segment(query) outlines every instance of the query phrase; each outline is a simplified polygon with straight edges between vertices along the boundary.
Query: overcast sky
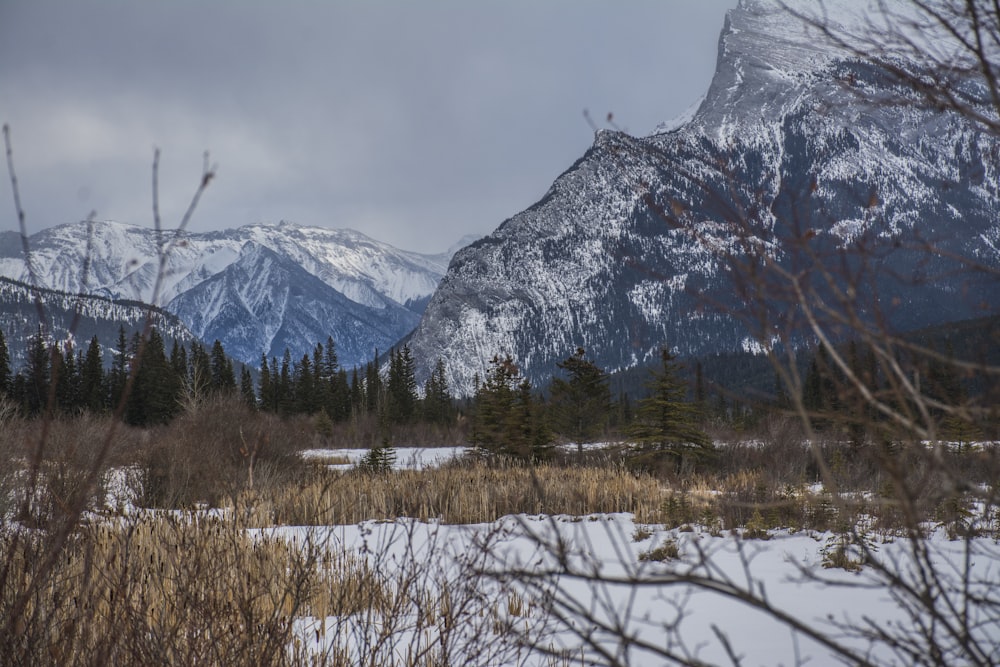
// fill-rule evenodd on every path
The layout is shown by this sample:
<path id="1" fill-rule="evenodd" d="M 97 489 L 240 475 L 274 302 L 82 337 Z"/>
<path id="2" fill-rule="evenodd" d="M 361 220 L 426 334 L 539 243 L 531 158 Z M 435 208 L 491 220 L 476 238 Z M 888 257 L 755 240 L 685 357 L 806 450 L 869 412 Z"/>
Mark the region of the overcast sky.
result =
<path id="1" fill-rule="evenodd" d="M 594 136 L 582 113 L 586 108 L 600 124 L 611 111 L 618 126 L 643 135 L 694 104 L 710 85 L 725 11 L 737 0 L 390 0 L 309 2 L 78 0 L 0 0 L 0 120 L 11 127 L 17 173 L 30 231 L 83 219 L 94 209 L 98 218 L 151 225 L 151 163 L 154 146 L 161 148 L 161 209 L 167 224 L 176 224 L 200 176 L 205 149 L 219 171 L 189 229 L 200 231 L 287 220 L 307 225 L 353 228 L 404 249 L 440 252 L 466 234 L 485 234 L 541 197 L 555 178 L 587 150 Z M 0 231 L 17 229 L 7 173 L 0 189 Z"/>

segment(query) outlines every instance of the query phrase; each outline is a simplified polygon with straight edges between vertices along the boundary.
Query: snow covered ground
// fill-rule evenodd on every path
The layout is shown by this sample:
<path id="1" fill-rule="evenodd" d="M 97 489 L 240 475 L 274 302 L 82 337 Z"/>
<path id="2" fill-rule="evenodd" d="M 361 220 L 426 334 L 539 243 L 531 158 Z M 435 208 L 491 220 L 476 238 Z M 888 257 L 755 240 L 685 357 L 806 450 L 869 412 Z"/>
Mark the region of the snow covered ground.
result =
<path id="1" fill-rule="evenodd" d="M 965 632 L 986 651 L 982 664 L 1000 664 L 1000 511 L 978 505 L 971 510 L 983 536 L 951 540 L 946 526 L 926 525 L 928 538 L 917 543 L 884 532 L 870 536 L 874 560 L 856 572 L 824 567 L 824 555 L 842 536 L 829 532 L 773 530 L 768 539 L 744 539 L 734 531 L 711 531 L 699 525 L 666 531 L 662 526 L 637 524 L 631 514 L 576 516 L 509 516 L 490 524 L 454 525 L 403 518 L 324 527 L 283 526 L 250 531 L 279 536 L 298 546 L 318 545 L 336 555 L 348 554 L 368 563 L 396 596 L 391 608 L 375 606 L 346 616 L 297 617 L 293 652 L 334 663 L 345 658 L 357 664 L 426 664 L 461 664 L 503 666 L 603 664 L 660 665 L 673 659 L 698 663 L 754 665 L 915 664 L 922 649 L 919 624 L 941 644 L 954 650 Z M 465 453 L 465 447 L 397 448 L 397 469 L 437 466 Z M 905 586 L 935 595 L 934 605 L 955 622 L 958 634 L 931 622 Z M 135 486 L 124 469 L 108 480 L 109 497 L 130 506 Z M 365 448 L 303 451 L 306 459 L 347 458 L 353 466 L 368 452 Z M 677 556 L 660 561 L 652 557 L 675 549 Z M 899 638 L 915 640 L 913 646 L 891 646 Z M 966 664 L 946 654 L 939 664 Z M 845 658 L 828 640 L 849 653 Z M 986 604 L 965 604 L 980 597 Z M 896 587 L 886 582 L 898 576 Z"/>
<path id="2" fill-rule="evenodd" d="M 273 531 L 299 543 L 320 540 L 368 558 L 379 570 L 416 568 L 407 589 L 414 606 L 392 620 L 370 612 L 350 618 L 301 618 L 296 627 L 302 646 L 312 653 L 334 655 L 336 648 L 377 663 L 428 652 L 449 656 L 449 664 L 552 665 L 545 649 L 563 654 L 567 664 L 590 664 L 591 660 L 615 660 L 620 664 L 663 665 L 663 652 L 709 664 L 732 664 L 729 650 L 745 665 L 827 665 L 837 662 L 835 651 L 736 597 L 741 590 L 764 596 L 776 610 L 837 640 L 857 655 L 878 664 L 909 664 L 885 644 L 841 629 L 845 625 L 911 632 L 911 622 L 895 593 L 869 568 L 857 573 L 822 568 L 822 548 L 831 535 L 780 532 L 768 540 L 742 540 L 732 535 L 656 530 L 640 534 L 630 515 L 558 516 L 518 516 L 485 525 L 453 526 L 404 519 L 316 529 L 285 527 Z M 942 572 L 958 571 L 967 557 L 979 582 L 1000 582 L 1000 555 L 993 540 L 950 541 L 938 530 L 928 542 Z M 912 578 L 907 539 L 878 545 L 881 561 L 898 564 L 903 578 Z M 973 633 L 986 646 L 1000 647 L 1000 618 L 973 618 Z M 672 562 L 642 561 L 639 556 L 666 542 L 676 542 L 681 556 Z M 451 609 L 464 605 L 451 626 L 439 614 L 436 621 L 425 621 L 429 608 L 440 612 L 443 590 L 449 590 Z M 676 574 L 712 577 L 714 586 L 700 586 L 677 579 Z M 987 584 L 972 584 L 981 593 L 990 593 Z M 544 651 L 533 651 L 521 642 L 539 645 Z M 990 660 L 1000 659 L 998 647 Z"/>
<path id="3" fill-rule="evenodd" d="M 461 456 L 467 451 L 467 447 L 397 447 L 394 469 L 423 469 L 440 465 Z M 341 458 L 347 458 L 349 463 L 336 463 L 327 465 L 331 469 L 349 469 L 359 463 L 370 450 L 366 448 L 337 448 L 333 449 L 316 449 L 304 450 L 299 454 L 306 460 L 319 460 Z"/>

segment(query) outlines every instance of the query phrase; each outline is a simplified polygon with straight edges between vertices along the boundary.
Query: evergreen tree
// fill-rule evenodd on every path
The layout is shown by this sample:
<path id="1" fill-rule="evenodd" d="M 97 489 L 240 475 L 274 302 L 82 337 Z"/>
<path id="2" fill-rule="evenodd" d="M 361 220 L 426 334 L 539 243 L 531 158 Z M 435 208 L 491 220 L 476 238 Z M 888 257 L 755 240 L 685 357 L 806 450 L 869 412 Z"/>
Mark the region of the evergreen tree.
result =
<path id="1" fill-rule="evenodd" d="M 47 404 L 50 379 L 50 355 L 41 326 L 39 326 L 36 334 L 30 337 L 25 382 L 25 391 L 23 407 L 26 413 L 30 415 L 40 414 Z"/>
<path id="2" fill-rule="evenodd" d="M 374 359 L 366 365 L 365 374 L 365 392 L 366 408 L 369 413 L 376 413 L 382 409 L 383 394 L 382 379 L 378 365 L 378 350 L 376 349 L 374 355 Z"/>
<path id="3" fill-rule="evenodd" d="M 211 388 L 213 392 L 227 394 L 235 392 L 236 388 L 236 383 L 234 371 L 231 360 L 226 356 L 223 345 L 217 338 L 213 343 L 210 355 L 210 366 Z"/>
<path id="4" fill-rule="evenodd" d="M 193 341 L 190 346 L 189 365 L 186 380 L 189 395 L 196 401 L 200 401 L 210 392 L 213 385 L 210 355 L 200 343 Z"/>
<path id="5" fill-rule="evenodd" d="M 261 410 L 268 411 L 276 411 L 276 403 L 274 399 L 275 393 L 275 388 L 272 383 L 271 374 L 268 364 L 266 353 L 262 353 L 260 371 L 259 394 L 259 405 Z"/>
<path id="6" fill-rule="evenodd" d="M 538 460 L 548 457 L 551 438 L 543 423 L 528 381 L 522 378 L 511 357 L 507 355 L 503 358 L 494 356 L 482 385 L 477 382 L 471 440 L 473 445 L 488 454 L 509 457 L 522 460 Z"/>
<path id="7" fill-rule="evenodd" d="M 599 434 L 607 423 L 611 407 L 607 374 L 587 359 L 583 348 L 578 348 L 576 353 L 556 365 L 568 375 L 568 379 L 557 377 L 552 379 L 551 400 L 551 409 L 557 429 L 565 437 L 578 444 L 578 453 L 582 456 L 583 443 L 590 441 Z"/>
<path id="8" fill-rule="evenodd" d="M 288 416 L 294 412 L 294 400 L 290 351 L 286 346 L 284 351 L 280 370 L 277 395 L 278 399 L 278 413 L 284 416 Z"/>
<path id="9" fill-rule="evenodd" d="M 453 414 L 452 399 L 447 382 L 445 366 L 443 360 L 438 359 L 433 370 L 424 387 L 423 412 L 424 419 L 433 423 L 446 424 L 451 422 Z"/>
<path id="10" fill-rule="evenodd" d="M 175 373 L 166 356 L 163 339 L 155 328 L 150 330 L 149 338 L 137 348 L 141 350 L 133 388 L 126 404 L 125 421 L 130 424 L 140 426 L 167 423 L 180 409 L 181 380 Z"/>
<path id="11" fill-rule="evenodd" d="M 256 409 L 257 403 L 253 379 L 250 371 L 245 365 L 241 365 L 240 394 L 243 402 L 250 408 Z"/>
<path id="12" fill-rule="evenodd" d="M 366 399 L 364 386 L 359 376 L 358 368 L 354 367 L 351 374 L 350 391 L 350 404 L 352 413 L 358 414 L 366 408 Z"/>
<path id="13" fill-rule="evenodd" d="M 408 345 L 404 346 L 398 353 L 394 350 L 390 350 L 390 366 L 386 389 L 387 399 L 387 409 L 389 420 L 395 423 L 406 423 L 413 419 L 417 400 L 415 374 L 415 365 Z"/>
<path id="14" fill-rule="evenodd" d="M 107 407 L 107 397 L 102 357 L 99 340 L 95 334 L 90 341 L 80 372 L 81 378 L 80 385 L 80 400 L 83 408 L 95 413 L 104 411 Z"/>
<path id="15" fill-rule="evenodd" d="M 830 417 L 839 410 L 841 402 L 838 395 L 837 382 L 837 376 L 834 372 L 828 352 L 824 346 L 820 345 L 811 360 L 803 386 L 803 405 L 813 416 L 812 421 L 815 428 L 821 430 L 829 427 L 831 423 Z"/>
<path id="16" fill-rule="evenodd" d="M 58 364 L 58 371 L 54 374 L 56 378 L 56 396 L 57 404 L 60 410 L 67 413 L 72 413 L 82 408 L 81 399 L 81 387 L 80 368 L 78 364 L 76 355 L 71 344 L 67 342 L 64 355 L 56 347 L 52 352 L 52 364 Z"/>
<path id="17" fill-rule="evenodd" d="M 541 409 L 533 395 L 530 382 L 523 378 L 517 386 L 513 407 L 507 419 L 504 449 L 502 453 L 513 458 L 527 461 L 538 462 L 551 458 L 553 452 L 552 437 L 543 419 Z"/>
<path id="18" fill-rule="evenodd" d="M 388 438 L 384 438 L 379 446 L 371 448 L 367 454 L 358 462 L 357 467 L 359 471 L 374 475 L 379 474 L 386 474 L 392 471 L 394 465 L 396 460 L 396 452 L 394 447 L 390 443 Z"/>
<path id="19" fill-rule="evenodd" d="M 319 410 L 319 402 L 315 382 L 315 376 L 310 358 L 307 353 L 294 367 L 293 378 L 294 394 L 295 398 L 293 412 L 303 413 L 311 415 Z"/>
<path id="20" fill-rule="evenodd" d="M 12 390 L 12 376 L 9 352 L 6 341 L 1 329 L 0 331 L 0 398 L 10 395 Z"/>
<path id="21" fill-rule="evenodd" d="M 332 336 L 328 336 L 325 350 L 323 354 L 323 377 L 329 380 L 333 379 L 340 369 L 339 363 L 335 348 L 335 344 Z"/>
<path id="22" fill-rule="evenodd" d="M 675 357 L 665 349 L 661 353 L 661 370 L 653 375 L 647 386 L 651 394 L 638 403 L 635 420 L 628 432 L 639 448 L 639 455 L 633 460 L 640 465 L 654 465 L 665 459 L 672 461 L 676 469 L 681 469 L 685 464 L 703 461 L 715 453 L 711 441 L 699 425 L 700 416 L 696 405 L 687 400 L 687 385 L 680 377 L 680 370 Z"/>
<path id="23" fill-rule="evenodd" d="M 332 420 L 342 421 L 348 418 L 351 412 L 351 389 L 348 383 L 347 371 L 341 368 L 337 373 L 331 385 L 330 396 L 327 408 L 328 413 Z"/>
<path id="24" fill-rule="evenodd" d="M 519 380 L 519 371 L 508 354 L 503 359 L 495 355 L 491 361 L 484 380 L 480 383 L 477 377 L 474 401 L 475 409 L 472 424 L 471 441 L 474 446 L 490 454 L 500 454 L 504 452 L 507 422 L 514 405 L 514 389 Z"/>

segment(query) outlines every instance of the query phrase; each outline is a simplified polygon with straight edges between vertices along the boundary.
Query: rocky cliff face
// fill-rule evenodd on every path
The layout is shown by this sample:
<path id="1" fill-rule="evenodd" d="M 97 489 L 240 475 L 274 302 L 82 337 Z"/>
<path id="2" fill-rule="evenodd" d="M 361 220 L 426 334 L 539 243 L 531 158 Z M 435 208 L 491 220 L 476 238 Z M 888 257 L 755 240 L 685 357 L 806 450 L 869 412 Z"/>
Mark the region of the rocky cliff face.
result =
<path id="1" fill-rule="evenodd" d="M 409 343 L 425 374 L 438 357 L 446 361 L 454 389 L 468 393 L 494 353 L 511 353 L 529 377 L 544 383 L 560 361 L 580 345 L 607 370 L 630 368 L 654 358 L 663 344 L 689 355 L 755 347 L 766 332 L 749 330 L 739 316 L 750 307 L 770 308 L 777 318 L 788 302 L 748 304 L 747 269 L 765 257 L 817 284 L 816 264 L 829 262 L 858 279 L 860 311 L 903 330 L 995 312 L 1000 300 L 994 273 L 955 272 L 945 259 L 950 254 L 1000 268 L 1000 141 L 958 115 L 907 104 L 882 104 L 877 101 L 906 95 L 880 69 L 827 42 L 771 0 L 745 0 L 729 14 L 720 39 L 718 68 L 706 98 L 693 116 L 642 139 L 608 131 L 598 132 L 590 150 L 555 181 L 543 199 L 456 255 Z M 853 30 L 873 24 L 860 3 L 828 3 L 827 22 Z"/>

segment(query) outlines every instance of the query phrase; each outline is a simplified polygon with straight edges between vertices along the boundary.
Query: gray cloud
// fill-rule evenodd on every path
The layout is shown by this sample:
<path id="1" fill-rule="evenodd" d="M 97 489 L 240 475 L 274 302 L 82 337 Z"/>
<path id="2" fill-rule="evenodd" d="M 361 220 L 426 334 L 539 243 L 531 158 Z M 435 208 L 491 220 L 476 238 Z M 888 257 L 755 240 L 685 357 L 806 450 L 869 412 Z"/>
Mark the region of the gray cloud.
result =
<path id="1" fill-rule="evenodd" d="M 220 170 L 191 228 L 200 231 L 282 219 L 313 225 L 354 228 L 406 249 L 440 251 L 466 233 L 485 233 L 541 196 L 553 179 L 588 148 L 593 134 L 580 113 L 587 107 L 600 119 L 609 111 L 631 132 L 644 133 L 688 107 L 709 85 L 725 10 L 736 2 L 574 0 L 483 2 L 463 0 L 340 2 L 234 2 L 98 0 L 7 0 L 0 7 L 0 119 L 11 124 L 24 203 L 32 230 L 80 219 L 95 208 L 99 217 L 146 224 L 150 219 L 150 168 L 153 146 L 161 147 L 161 206 L 168 220 L 177 220 L 199 177 L 203 150 L 209 149 Z M 0 228 L 15 228 L 9 187 L 0 188 Z"/>

